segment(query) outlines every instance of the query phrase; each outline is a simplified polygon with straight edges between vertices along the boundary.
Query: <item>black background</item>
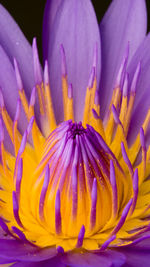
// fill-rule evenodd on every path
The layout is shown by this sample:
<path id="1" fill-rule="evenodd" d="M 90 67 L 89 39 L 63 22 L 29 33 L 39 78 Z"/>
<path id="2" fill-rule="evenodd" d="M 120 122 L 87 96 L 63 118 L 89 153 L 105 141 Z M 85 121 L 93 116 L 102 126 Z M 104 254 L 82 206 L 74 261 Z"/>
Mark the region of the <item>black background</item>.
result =
<path id="1" fill-rule="evenodd" d="M 41 56 L 42 52 L 42 44 L 41 40 L 42 28 L 42 23 L 44 7 L 46 0 L 29 0 L 31 1 L 25 0 L 0 0 L 1 4 L 3 4 L 11 14 L 17 22 L 21 28 L 27 38 L 30 42 L 31 44 L 33 37 L 37 37 L 38 46 L 40 53 Z M 108 7 L 111 2 L 111 0 L 92 0 L 96 13 L 98 21 L 100 21 Z M 148 30 L 150 30 L 150 0 L 146 0 L 148 13 Z"/>

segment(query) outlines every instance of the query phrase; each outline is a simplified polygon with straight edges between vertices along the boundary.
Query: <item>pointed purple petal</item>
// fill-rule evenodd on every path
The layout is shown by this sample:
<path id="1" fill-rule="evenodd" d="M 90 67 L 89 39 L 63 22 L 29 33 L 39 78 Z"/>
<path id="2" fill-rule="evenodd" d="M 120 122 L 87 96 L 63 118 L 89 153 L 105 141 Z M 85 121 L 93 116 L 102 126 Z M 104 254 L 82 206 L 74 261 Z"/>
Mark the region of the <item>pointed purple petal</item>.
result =
<path id="1" fill-rule="evenodd" d="M 17 62 L 18 62 L 23 82 L 24 86 L 24 87 L 29 94 L 30 91 L 34 85 L 33 64 L 32 61 L 32 49 L 30 45 L 21 31 L 19 27 L 7 11 L 1 4 L 0 6 L 0 42 L 1 46 L 5 49 L 5 51 L 13 64 L 13 59 L 16 58 Z"/>
<path id="2" fill-rule="evenodd" d="M 102 50 L 102 70 L 100 88 L 100 98 L 102 109 L 102 113 L 103 117 L 107 108 L 112 95 L 113 86 L 115 85 L 117 74 L 126 49 L 129 42 L 129 49 L 130 47 L 129 56 L 129 61 L 144 38 L 146 33 L 146 29 L 147 21 L 145 1 L 143 0 L 132 1 L 130 0 L 114 0 L 111 4 L 102 21 L 100 25 L 101 36 Z"/>
<path id="3" fill-rule="evenodd" d="M 131 122 L 131 127 L 129 128 L 129 132 L 128 136 L 130 145 L 134 140 L 134 139 L 138 132 L 139 132 L 148 110 L 150 106 L 150 92 L 149 94 L 150 82 L 149 76 L 150 70 L 150 53 L 149 49 L 150 45 L 150 32 L 148 35 L 142 43 L 139 48 L 136 52 L 129 66 L 128 71 L 130 75 L 129 78 L 130 85 L 138 62 L 141 62 L 141 70 L 137 84 L 136 89 L 136 94 L 133 111 Z"/>
<path id="4" fill-rule="evenodd" d="M 97 22 L 93 7 L 89 0 L 63 0 L 65 1 L 48 0 L 45 12 L 44 21 L 44 26 L 43 31 L 45 32 L 43 42 L 44 53 L 48 58 L 50 70 L 50 84 L 52 91 L 52 98 L 55 99 L 54 107 L 56 114 L 57 121 L 61 121 L 63 118 L 61 75 L 61 59 L 60 46 L 63 45 L 65 51 L 68 74 L 68 82 L 73 84 L 73 93 L 75 101 L 74 105 L 75 109 L 75 116 L 76 120 L 81 120 L 83 110 L 85 93 L 93 63 L 94 57 L 94 48 L 97 42 L 98 59 L 97 60 L 97 73 L 98 81 L 99 83 L 100 71 L 100 36 Z M 49 45 L 47 48 L 46 40 L 49 39 Z M 51 13 L 55 14 L 52 18 L 50 17 Z M 48 5 L 49 10 L 46 9 Z"/>
<path id="5" fill-rule="evenodd" d="M 28 244 L 26 244 L 18 240 L 10 240 L 0 239 L 0 258 L 9 259 L 7 260 L 12 260 L 16 261 L 16 260 L 20 261 L 29 262 L 27 261 L 36 262 L 46 260 L 52 258 L 56 256 L 57 252 L 55 248 L 51 248 L 41 249 L 35 246 L 32 246 Z"/>

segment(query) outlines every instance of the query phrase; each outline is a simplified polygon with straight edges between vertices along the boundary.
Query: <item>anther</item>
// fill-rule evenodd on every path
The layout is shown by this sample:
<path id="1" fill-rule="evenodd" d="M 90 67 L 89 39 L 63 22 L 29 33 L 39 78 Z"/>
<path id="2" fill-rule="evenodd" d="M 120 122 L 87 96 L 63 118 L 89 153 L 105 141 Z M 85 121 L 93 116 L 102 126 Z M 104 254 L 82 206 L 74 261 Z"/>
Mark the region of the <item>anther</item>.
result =
<path id="1" fill-rule="evenodd" d="M 60 190 L 58 189 L 56 193 L 55 206 L 55 229 L 57 234 L 59 235 L 61 232 L 61 205 L 60 194 Z"/>
<path id="2" fill-rule="evenodd" d="M 82 247 L 84 237 L 85 233 L 85 228 L 83 224 L 82 226 L 79 233 L 76 247 L 78 248 Z"/>

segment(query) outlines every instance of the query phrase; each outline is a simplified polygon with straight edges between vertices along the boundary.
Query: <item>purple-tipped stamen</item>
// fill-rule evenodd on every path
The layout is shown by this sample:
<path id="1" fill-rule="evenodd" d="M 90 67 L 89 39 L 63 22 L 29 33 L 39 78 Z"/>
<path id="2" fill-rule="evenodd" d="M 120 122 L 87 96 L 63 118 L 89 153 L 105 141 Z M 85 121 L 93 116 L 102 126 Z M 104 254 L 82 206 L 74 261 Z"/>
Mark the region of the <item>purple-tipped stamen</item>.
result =
<path id="1" fill-rule="evenodd" d="M 56 193 L 55 206 L 55 229 L 57 234 L 60 234 L 61 232 L 61 205 L 60 194 L 60 190 L 58 189 Z"/>
<path id="2" fill-rule="evenodd" d="M 128 73 L 126 73 L 123 85 L 123 96 L 126 97 L 127 97 L 128 93 L 128 89 L 129 77 Z"/>
<path id="3" fill-rule="evenodd" d="M 16 195 L 19 202 L 20 190 L 22 177 L 23 171 L 23 162 L 22 158 L 20 158 L 18 164 L 17 172 L 16 181 Z"/>
<path id="4" fill-rule="evenodd" d="M 133 168 L 131 163 L 129 159 L 125 149 L 124 144 L 125 143 L 121 142 L 121 146 L 122 154 L 123 158 L 129 169 L 131 176 L 132 178 L 133 176 Z"/>
<path id="5" fill-rule="evenodd" d="M 0 142 L 1 144 L 4 140 L 4 129 L 2 119 L 0 117 Z"/>
<path id="6" fill-rule="evenodd" d="M 121 217 L 118 223 L 114 229 L 113 230 L 111 234 L 111 236 L 116 235 L 114 234 L 118 234 L 117 233 L 121 228 L 125 222 L 126 219 L 129 213 L 131 206 L 133 202 L 133 199 L 130 199 L 129 202 L 128 202 L 123 210 Z"/>
<path id="7" fill-rule="evenodd" d="M 96 214 L 97 198 L 97 180 L 98 179 L 94 178 L 93 183 L 91 195 L 91 208 L 90 219 L 90 223 L 92 229 L 95 225 L 96 221 Z"/>
<path id="8" fill-rule="evenodd" d="M 21 108 L 21 101 L 19 98 L 17 101 L 16 111 L 14 121 L 14 123 L 18 121 L 20 116 Z"/>
<path id="9" fill-rule="evenodd" d="M 92 109 L 92 113 L 95 119 L 99 119 L 100 118 L 95 109 Z"/>
<path id="10" fill-rule="evenodd" d="M 135 72 L 133 78 L 131 85 L 131 93 L 135 94 L 136 89 L 138 80 L 140 75 L 141 67 L 141 62 L 138 63 L 138 64 Z"/>
<path id="11" fill-rule="evenodd" d="M 1 217 L 0 219 L 0 226 L 5 233 L 9 235 L 11 235 L 11 233 L 8 228 L 8 227 L 5 223 Z"/>
<path id="12" fill-rule="evenodd" d="M 49 85 L 49 73 L 48 62 L 46 59 L 44 69 L 44 83 L 45 85 Z"/>
<path id="13" fill-rule="evenodd" d="M 33 87 L 30 98 L 30 101 L 29 106 L 34 106 L 35 105 L 36 95 L 36 87 Z"/>
<path id="14" fill-rule="evenodd" d="M 33 60 L 34 72 L 35 84 L 41 85 L 42 81 L 42 76 L 41 67 L 39 59 L 38 51 L 37 47 L 36 38 L 35 39 L 34 37 L 32 46 L 33 56 Z"/>
<path id="15" fill-rule="evenodd" d="M 138 174 L 138 169 L 136 168 L 134 172 L 133 179 L 133 200 L 130 212 L 130 215 L 133 213 L 137 202 L 138 192 L 139 191 L 138 188 L 138 183 L 139 179 Z"/>
<path id="16" fill-rule="evenodd" d="M 26 238 L 22 231 L 17 228 L 18 227 L 13 226 L 11 227 L 13 231 L 19 238 L 21 240 L 25 242 L 28 240 Z"/>
<path id="17" fill-rule="evenodd" d="M 94 81 L 95 77 L 95 67 L 92 67 L 92 68 L 89 79 L 88 83 L 88 87 L 89 89 L 93 88 Z"/>
<path id="18" fill-rule="evenodd" d="M 140 139 L 141 145 L 144 150 L 146 150 L 145 137 L 144 131 L 142 127 L 140 129 Z"/>
<path id="19" fill-rule="evenodd" d="M 73 98 L 73 88 L 72 84 L 69 84 L 68 89 L 68 98 L 71 99 Z"/>
<path id="20" fill-rule="evenodd" d="M 19 207 L 16 193 L 14 190 L 12 195 L 13 205 L 13 213 L 16 220 L 16 221 L 20 227 L 24 227 L 23 226 L 20 219 L 19 214 Z"/>
<path id="21" fill-rule="evenodd" d="M 67 74 L 67 70 L 66 57 L 64 48 L 62 44 L 60 46 L 61 60 L 61 71 L 63 76 L 65 77 Z"/>
<path id="22" fill-rule="evenodd" d="M 18 64 L 15 58 L 14 59 L 14 65 L 16 78 L 18 89 L 21 91 L 23 88 L 23 83 L 21 77 L 21 75 L 19 69 Z"/>
<path id="23" fill-rule="evenodd" d="M 27 137 L 29 135 L 32 129 L 35 118 L 36 117 L 32 116 L 28 124 L 27 128 L 26 132 L 27 130 Z"/>
<path id="24" fill-rule="evenodd" d="M 103 243 L 100 249 L 101 252 L 106 250 L 110 243 L 114 241 L 116 239 L 116 235 L 114 235 L 112 236 Z"/>
<path id="25" fill-rule="evenodd" d="M 97 107 L 99 104 L 99 97 L 100 99 L 99 95 L 99 91 L 97 90 L 96 90 L 95 95 L 94 103 Z"/>
<path id="26" fill-rule="evenodd" d="M 116 181 L 115 170 L 114 165 L 112 160 L 110 160 L 110 181 L 112 188 L 112 211 L 113 217 L 115 217 L 117 213 L 118 209 L 118 199 L 117 186 Z"/>
<path id="27" fill-rule="evenodd" d="M 59 246 L 58 245 L 57 250 L 58 254 L 64 254 L 64 250 L 63 247 Z"/>
<path id="28" fill-rule="evenodd" d="M 124 81 L 124 78 L 126 70 L 127 63 L 129 54 L 129 43 L 126 49 L 125 53 L 123 57 L 123 59 L 120 67 L 118 73 L 116 80 L 115 87 L 113 88 L 122 88 L 122 85 Z"/>
<path id="29" fill-rule="evenodd" d="M 43 211 L 44 207 L 44 204 L 47 191 L 49 183 L 50 177 L 50 173 L 49 166 L 47 163 L 45 174 L 45 176 L 41 192 L 39 204 L 39 213 L 40 219 L 43 219 L 44 215 L 44 209 Z"/>
<path id="30" fill-rule="evenodd" d="M 23 135 L 20 147 L 18 153 L 18 155 L 21 155 L 24 151 L 26 146 L 28 133 L 27 130 L 26 130 Z"/>
<path id="31" fill-rule="evenodd" d="M 118 113 L 114 105 L 112 105 L 112 111 L 114 120 L 116 124 L 121 124 Z"/>
<path id="32" fill-rule="evenodd" d="M 3 95 L 1 89 L 0 90 L 0 108 L 4 108 L 4 100 Z"/>
<path id="33" fill-rule="evenodd" d="M 82 247 L 84 237 L 85 233 L 85 227 L 83 224 L 82 226 L 79 233 L 76 247 L 78 248 Z"/>

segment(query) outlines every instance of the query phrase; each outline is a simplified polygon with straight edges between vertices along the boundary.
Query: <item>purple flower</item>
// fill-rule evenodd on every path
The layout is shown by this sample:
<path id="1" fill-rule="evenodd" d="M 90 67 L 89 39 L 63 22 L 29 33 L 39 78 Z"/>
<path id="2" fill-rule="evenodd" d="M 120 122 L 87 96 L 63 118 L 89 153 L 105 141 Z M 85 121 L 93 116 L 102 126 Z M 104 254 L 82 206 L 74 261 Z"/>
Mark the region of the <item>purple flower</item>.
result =
<path id="1" fill-rule="evenodd" d="M 149 92 L 150 84 L 149 74 L 150 70 L 150 36 L 146 34 L 146 8 L 144 0 L 113 0 L 99 27 L 90 0 L 47 0 L 44 16 L 43 32 L 44 71 L 40 63 L 35 38 L 31 47 L 14 21 L 1 4 L 0 7 L 0 128 L 0 264 L 9 264 L 17 266 L 93 267 L 150 266 L 150 150 L 149 146 L 150 96 Z"/>

